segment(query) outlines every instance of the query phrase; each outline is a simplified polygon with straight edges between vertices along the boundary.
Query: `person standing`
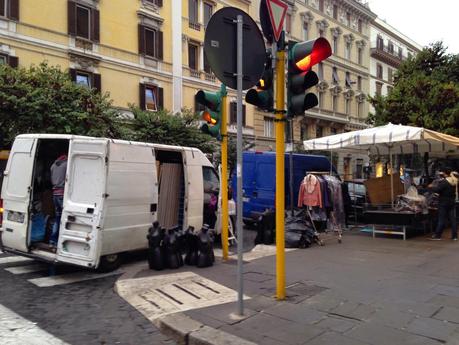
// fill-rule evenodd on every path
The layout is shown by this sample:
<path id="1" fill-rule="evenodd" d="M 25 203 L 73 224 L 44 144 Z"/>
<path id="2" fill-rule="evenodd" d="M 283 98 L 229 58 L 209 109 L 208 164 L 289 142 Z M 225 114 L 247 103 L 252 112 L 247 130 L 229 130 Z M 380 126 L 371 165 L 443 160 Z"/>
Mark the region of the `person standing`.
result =
<path id="1" fill-rule="evenodd" d="M 451 169 L 447 168 L 439 170 L 445 176 L 439 180 L 435 185 L 429 185 L 428 189 L 433 192 L 439 194 L 438 215 L 438 220 L 435 232 L 432 236 L 431 240 L 441 240 L 442 235 L 447 219 L 449 219 L 451 226 L 451 236 L 452 240 L 457 241 L 457 233 L 456 218 L 455 205 L 456 193 L 457 179 L 450 177 Z"/>
<path id="2" fill-rule="evenodd" d="M 53 199 L 55 210 L 55 220 L 50 238 L 49 244 L 55 247 L 57 246 L 58 239 L 59 235 L 59 228 L 61 220 L 61 216 L 63 207 L 63 201 L 65 182 L 67 166 L 67 155 L 61 154 L 55 161 L 50 168 L 51 172 L 51 178 L 53 195 Z"/>

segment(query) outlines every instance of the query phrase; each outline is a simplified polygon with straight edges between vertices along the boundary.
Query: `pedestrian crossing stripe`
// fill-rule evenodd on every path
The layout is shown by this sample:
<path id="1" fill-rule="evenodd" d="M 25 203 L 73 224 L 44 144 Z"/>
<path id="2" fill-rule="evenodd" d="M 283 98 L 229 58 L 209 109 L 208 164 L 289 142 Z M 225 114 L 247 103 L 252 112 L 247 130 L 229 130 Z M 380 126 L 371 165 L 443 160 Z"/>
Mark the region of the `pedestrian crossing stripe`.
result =
<path id="1" fill-rule="evenodd" d="M 38 272 L 42 271 L 46 271 L 49 267 L 44 264 L 29 264 L 31 265 L 22 266 L 18 266 L 5 268 L 5 270 L 13 274 L 24 274 Z"/>
<path id="2" fill-rule="evenodd" d="M 13 255 L 14 256 L 9 256 L 1 258 L 0 259 L 0 265 L 4 264 L 8 264 L 22 262 L 27 262 L 25 261 L 32 262 L 33 260 L 33 259 L 25 257 Z"/>
<path id="3" fill-rule="evenodd" d="M 115 271 L 107 273 L 101 273 L 93 272 L 95 273 L 87 272 L 79 272 L 60 275 L 45 277 L 38 278 L 28 279 L 29 282 L 39 287 L 48 287 L 68 284 L 85 281 L 107 277 L 121 274 L 123 271 Z"/>

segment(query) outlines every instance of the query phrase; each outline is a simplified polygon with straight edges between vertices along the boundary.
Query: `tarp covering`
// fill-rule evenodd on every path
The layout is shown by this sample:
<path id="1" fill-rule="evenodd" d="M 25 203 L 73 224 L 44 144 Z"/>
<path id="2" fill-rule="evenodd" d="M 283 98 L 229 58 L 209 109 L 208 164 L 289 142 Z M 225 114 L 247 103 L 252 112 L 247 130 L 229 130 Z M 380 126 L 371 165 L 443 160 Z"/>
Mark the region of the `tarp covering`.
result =
<path id="1" fill-rule="evenodd" d="M 305 150 L 334 150 L 343 152 L 354 153 L 386 154 L 390 153 L 395 154 L 400 154 L 421 153 L 428 152 L 437 153 L 445 156 L 459 153 L 459 138 L 420 127 L 407 126 L 403 125 L 396 125 L 389 123 L 388 125 L 350 132 L 304 141 L 304 146 Z"/>

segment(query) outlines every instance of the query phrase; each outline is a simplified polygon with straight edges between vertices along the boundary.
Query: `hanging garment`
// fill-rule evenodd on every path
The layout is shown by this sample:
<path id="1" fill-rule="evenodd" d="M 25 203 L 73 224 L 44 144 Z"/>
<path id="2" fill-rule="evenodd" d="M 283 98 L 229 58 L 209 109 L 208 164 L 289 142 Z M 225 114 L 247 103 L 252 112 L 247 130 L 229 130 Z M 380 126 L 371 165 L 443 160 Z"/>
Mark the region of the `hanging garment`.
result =
<path id="1" fill-rule="evenodd" d="M 298 207 L 307 206 L 318 206 L 323 207 L 322 200 L 321 188 L 320 183 L 316 176 L 309 174 L 304 178 L 302 183 L 300 187 L 298 198 Z"/>
<path id="2" fill-rule="evenodd" d="M 317 176 L 318 179 L 320 184 L 321 192 L 322 203 L 323 208 L 327 209 L 332 207 L 331 206 L 330 195 L 327 182 L 322 176 Z"/>
<path id="3" fill-rule="evenodd" d="M 338 179 L 333 176 L 324 176 L 331 190 L 332 196 L 333 205 L 333 209 L 330 213 L 330 217 L 329 218 L 327 227 L 331 230 L 341 230 L 345 223 L 345 216 L 343 199 L 342 192 L 341 183 Z"/>

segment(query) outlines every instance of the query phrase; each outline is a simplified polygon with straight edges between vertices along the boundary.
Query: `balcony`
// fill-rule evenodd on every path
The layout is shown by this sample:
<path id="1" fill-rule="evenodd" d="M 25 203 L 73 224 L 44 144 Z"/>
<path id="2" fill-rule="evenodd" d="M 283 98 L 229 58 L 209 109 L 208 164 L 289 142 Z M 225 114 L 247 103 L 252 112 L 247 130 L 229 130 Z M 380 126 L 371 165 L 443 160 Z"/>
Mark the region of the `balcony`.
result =
<path id="1" fill-rule="evenodd" d="M 373 58 L 380 60 L 385 63 L 390 65 L 395 68 L 398 68 L 403 61 L 404 61 L 406 57 L 397 53 L 394 49 L 391 53 L 388 46 L 386 45 L 376 44 L 375 47 L 372 47 L 370 53 Z"/>

